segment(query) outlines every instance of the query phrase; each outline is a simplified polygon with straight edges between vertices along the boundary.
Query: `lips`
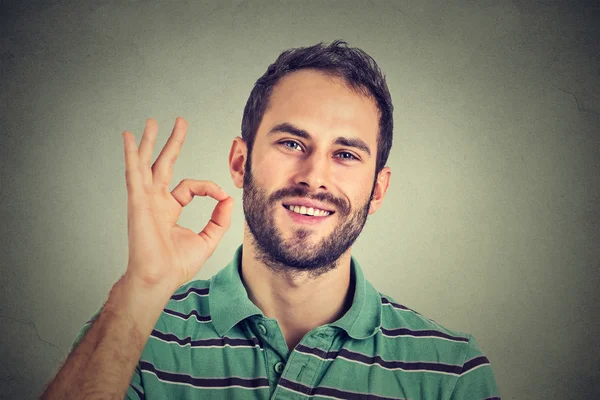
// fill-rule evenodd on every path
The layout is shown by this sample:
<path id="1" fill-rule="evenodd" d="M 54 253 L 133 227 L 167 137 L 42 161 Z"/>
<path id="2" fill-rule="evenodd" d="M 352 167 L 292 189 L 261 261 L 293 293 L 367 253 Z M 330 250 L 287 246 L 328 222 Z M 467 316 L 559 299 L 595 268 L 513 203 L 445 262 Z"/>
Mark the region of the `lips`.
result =
<path id="1" fill-rule="evenodd" d="M 292 199 L 284 200 L 283 203 L 284 207 L 289 208 L 291 206 L 305 207 L 307 209 L 312 208 L 315 210 L 320 210 L 329 212 L 334 214 L 334 209 L 326 204 L 322 202 L 305 198 L 290 198 Z"/>

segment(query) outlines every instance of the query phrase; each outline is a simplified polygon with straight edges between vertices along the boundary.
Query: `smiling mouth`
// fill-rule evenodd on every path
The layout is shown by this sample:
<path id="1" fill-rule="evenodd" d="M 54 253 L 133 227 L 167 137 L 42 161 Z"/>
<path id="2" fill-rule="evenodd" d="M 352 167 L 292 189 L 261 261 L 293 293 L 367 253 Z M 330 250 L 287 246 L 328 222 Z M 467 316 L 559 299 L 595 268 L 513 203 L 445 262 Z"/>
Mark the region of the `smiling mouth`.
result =
<path id="1" fill-rule="evenodd" d="M 286 205 L 282 205 L 287 209 L 295 213 L 303 215 L 318 217 L 325 217 L 333 214 L 333 211 L 322 210 L 317 208 L 309 207 L 294 205 Z"/>

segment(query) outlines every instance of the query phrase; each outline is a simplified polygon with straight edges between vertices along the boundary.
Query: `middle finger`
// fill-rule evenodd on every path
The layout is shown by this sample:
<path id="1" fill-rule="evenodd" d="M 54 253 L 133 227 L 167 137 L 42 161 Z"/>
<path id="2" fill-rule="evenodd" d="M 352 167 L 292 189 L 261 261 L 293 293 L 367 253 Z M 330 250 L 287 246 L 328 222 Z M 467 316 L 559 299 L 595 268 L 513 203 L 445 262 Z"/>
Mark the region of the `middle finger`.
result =
<path id="1" fill-rule="evenodd" d="M 152 184 L 152 176 L 151 167 L 152 155 L 158 131 L 158 125 L 156 121 L 152 119 L 147 119 L 145 127 L 139 147 L 139 155 L 144 182 L 147 184 Z"/>
<path id="2" fill-rule="evenodd" d="M 177 118 L 172 132 L 167 142 L 161 151 L 157 159 L 152 167 L 153 177 L 153 183 L 164 186 L 168 189 L 172 176 L 172 169 L 179 154 L 185 138 L 188 126 L 186 121 L 182 117 Z"/>

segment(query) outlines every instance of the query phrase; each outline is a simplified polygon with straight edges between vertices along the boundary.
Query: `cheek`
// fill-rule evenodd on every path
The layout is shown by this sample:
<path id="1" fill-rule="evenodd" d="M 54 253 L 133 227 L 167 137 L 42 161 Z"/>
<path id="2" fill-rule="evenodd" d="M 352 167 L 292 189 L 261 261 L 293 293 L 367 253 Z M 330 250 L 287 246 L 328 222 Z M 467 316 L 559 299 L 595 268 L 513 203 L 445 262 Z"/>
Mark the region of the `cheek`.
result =
<path id="1" fill-rule="evenodd" d="M 333 168 L 332 180 L 335 185 L 349 194 L 353 194 L 354 197 L 360 197 L 360 194 L 368 190 L 370 194 L 373 182 L 373 175 L 362 171 L 357 168 L 354 169 L 341 166 Z"/>
<path id="2" fill-rule="evenodd" d="M 289 177 L 295 167 L 289 160 L 274 153 L 269 154 L 263 154 L 258 158 L 252 158 L 252 171 L 254 180 L 268 191 L 272 191 L 273 188 L 277 189 L 280 186 L 284 185 L 286 181 L 286 177 Z"/>
<path id="3" fill-rule="evenodd" d="M 334 177 L 334 181 L 336 185 L 336 189 L 339 197 L 343 197 L 349 203 L 351 208 L 355 211 L 360 208 L 364 207 L 366 203 L 370 202 L 373 185 L 373 179 L 372 175 L 352 173 L 341 173 Z"/>

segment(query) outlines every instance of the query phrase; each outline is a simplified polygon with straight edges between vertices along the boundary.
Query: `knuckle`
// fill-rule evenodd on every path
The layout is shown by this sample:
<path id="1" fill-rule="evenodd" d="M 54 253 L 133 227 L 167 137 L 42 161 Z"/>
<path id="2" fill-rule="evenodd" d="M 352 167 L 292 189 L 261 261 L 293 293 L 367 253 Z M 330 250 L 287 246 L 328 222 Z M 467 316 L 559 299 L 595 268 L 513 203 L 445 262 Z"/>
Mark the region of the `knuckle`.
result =
<path id="1" fill-rule="evenodd" d="M 176 163 L 177 157 L 176 155 L 169 155 L 166 160 L 165 159 L 167 165 L 170 167 L 172 166 Z"/>

